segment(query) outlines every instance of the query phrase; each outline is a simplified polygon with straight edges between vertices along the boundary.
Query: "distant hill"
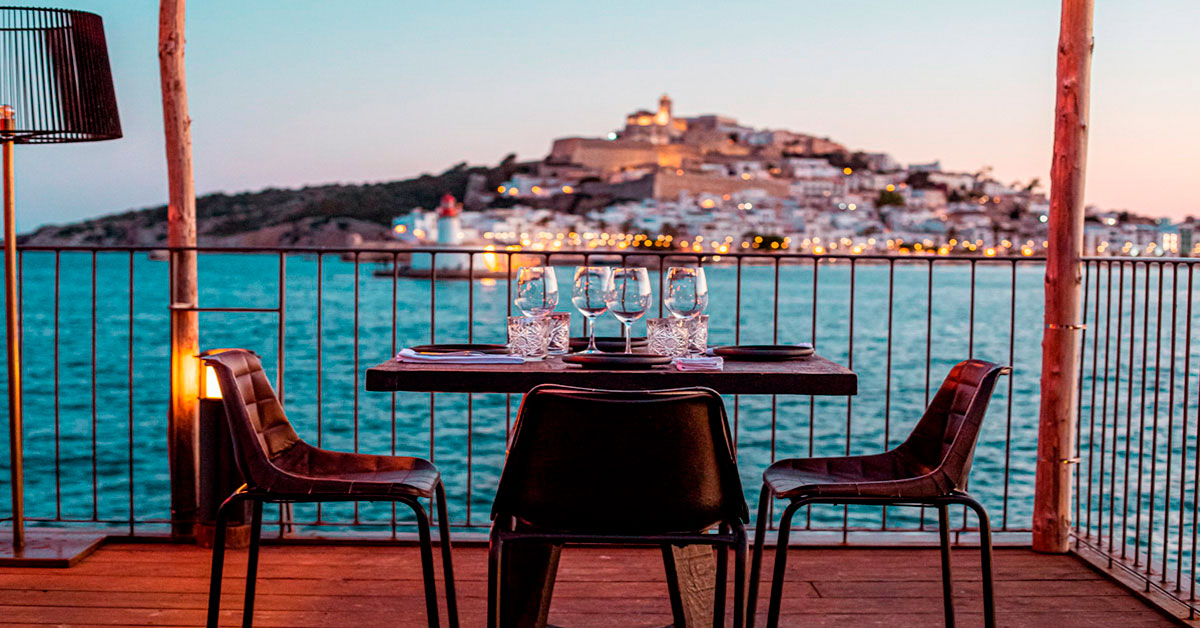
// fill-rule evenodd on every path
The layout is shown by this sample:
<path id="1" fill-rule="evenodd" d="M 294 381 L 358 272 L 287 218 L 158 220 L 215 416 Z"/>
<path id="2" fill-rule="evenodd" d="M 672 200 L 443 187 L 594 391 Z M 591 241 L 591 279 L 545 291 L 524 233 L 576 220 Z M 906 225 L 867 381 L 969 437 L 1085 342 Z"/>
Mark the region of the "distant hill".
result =
<path id="1" fill-rule="evenodd" d="M 289 189 L 270 189 L 234 194 L 216 193 L 197 198 L 198 243 L 203 246 L 345 245 L 353 233 L 369 241 L 387 237 L 393 218 L 416 207 L 435 208 L 443 194 L 449 193 L 463 199 L 471 174 L 484 175 L 486 189 L 498 185 L 526 165 L 516 163 L 514 155 L 509 155 L 496 167 L 470 166 L 463 162 L 438 175 L 425 174 L 415 178 L 389 182 L 362 184 L 338 184 Z M 46 226 L 20 237 L 21 243 L 40 245 L 165 245 L 167 228 L 167 207 L 159 206 L 109 215 L 72 224 Z"/>

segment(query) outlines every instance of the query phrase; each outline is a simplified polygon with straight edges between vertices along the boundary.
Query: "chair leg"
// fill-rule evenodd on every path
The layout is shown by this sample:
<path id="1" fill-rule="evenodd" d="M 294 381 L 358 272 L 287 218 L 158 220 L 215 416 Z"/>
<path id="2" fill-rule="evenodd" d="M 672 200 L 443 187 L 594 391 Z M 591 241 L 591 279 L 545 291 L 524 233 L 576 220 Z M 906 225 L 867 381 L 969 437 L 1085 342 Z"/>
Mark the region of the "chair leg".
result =
<path id="1" fill-rule="evenodd" d="M 745 627 L 753 628 L 755 621 L 756 609 L 763 549 L 766 534 L 769 505 L 772 497 L 769 486 L 765 482 L 761 490 L 755 528 L 755 537 L 751 560 L 745 615 Z"/>
<path id="2" fill-rule="evenodd" d="M 945 627 L 952 628 L 955 624 L 955 615 L 954 610 L 950 547 L 949 520 L 948 509 L 945 504 L 939 504 L 937 508 L 939 517 L 939 534 L 945 621 Z"/>
<path id="3" fill-rule="evenodd" d="M 436 589 L 436 584 L 433 560 L 432 544 L 429 520 L 422 505 L 414 500 L 403 500 L 414 512 L 417 520 L 427 613 L 428 628 L 436 628 L 440 627 Z"/>
<path id="4" fill-rule="evenodd" d="M 446 501 L 444 485 L 439 482 L 436 488 L 436 497 L 438 511 L 439 529 L 439 539 L 441 547 L 443 566 L 444 584 L 446 591 L 446 602 L 449 624 L 450 628 L 459 628 L 459 623 L 452 560 L 451 540 L 449 526 L 448 507 Z"/>
<path id="5" fill-rule="evenodd" d="M 735 527 L 734 534 L 735 538 L 734 579 L 734 628 L 742 628 L 745 607 L 746 567 L 746 536 L 744 527 L 738 522 Z"/>
<path id="6" fill-rule="evenodd" d="M 789 503 L 782 513 L 777 541 L 776 555 L 768 609 L 767 628 L 778 628 L 783 584 L 785 578 L 787 553 L 789 540 L 792 516 L 797 509 L 806 502 L 801 499 Z"/>
<path id="7" fill-rule="evenodd" d="M 502 543 L 501 532 L 499 528 L 500 523 L 497 519 L 493 524 L 489 540 L 488 567 L 487 623 L 487 628 L 500 628 L 500 611 L 501 573 Z"/>
<path id="8" fill-rule="evenodd" d="M 728 553 L 729 547 L 724 542 L 713 546 L 716 553 L 716 567 L 714 589 L 713 622 L 714 628 L 725 626 L 725 613 L 726 593 L 728 574 Z M 721 524 L 719 530 L 722 535 L 728 534 L 728 528 L 727 524 Z"/>
<path id="9" fill-rule="evenodd" d="M 223 503 L 218 509 L 214 534 L 209 597 L 206 628 L 217 628 L 219 624 L 219 613 L 222 583 L 227 521 L 229 510 L 233 505 L 239 504 L 245 499 L 236 493 Z"/>
<path id="10" fill-rule="evenodd" d="M 679 627 L 686 626 L 686 617 L 684 613 L 682 600 L 672 546 L 670 543 L 661 545 L 665 578 L 667 586 L 669 599 L 672 611 L 673 625 Z"/>
<path id="11" fill-rule="evenodd" d="M 979 523 L 984 612 L 985 628 L 994 628 L 996 624 L 995 613 L 991 531 L 989 518 L 983 506 L 973 498 L 965 494 L 957 496 L 956 501 L 965 504 L 975 512 Z"/>
<path id="12" fill-rule="evenodd" d="M 243 610 L 243 628 L 252 628 L 253 622 L 253 610 L 255 598 L 256 581 L 261 534 L 262 511 L 263 503 L 256 500 L 252 507 L 251 537 L 249 543 L 246 582 Z"/>

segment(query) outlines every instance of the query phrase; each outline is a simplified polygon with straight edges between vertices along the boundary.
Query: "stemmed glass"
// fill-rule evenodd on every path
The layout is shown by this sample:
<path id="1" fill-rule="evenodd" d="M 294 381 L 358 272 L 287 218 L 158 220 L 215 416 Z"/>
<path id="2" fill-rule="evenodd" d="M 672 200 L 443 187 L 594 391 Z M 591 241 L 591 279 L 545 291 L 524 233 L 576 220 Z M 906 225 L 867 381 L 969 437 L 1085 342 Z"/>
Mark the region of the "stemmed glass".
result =
<path id="1" fill-rule="evenodd" d="M 533 266 L 520 268 L 517 281 L 517 296 L 513 303 L 527 316 L 538 318 L 544 317 L 555 309 L 558 303 L 558 285 L 554 269 L 550 266 Z"/>
<path id="2" fill-rule="evenodd" d="M 626 268 L 615 269 L 612 273 L 612 278 L 605 299 L 609 308 L 619 321 L 623 323 L 625 331 L 625 354 L 632 353 L 631 334 L 632 323 L 644 315 L 650 305 L 652 296 L 650 279 L 646 268 Z"/>
<path id="3" fill-rule="evenodd" d="M 608 309 L 606 294 L 612 279 L 612 273 L 610 267 L 590 266 L 580 266 L 575 270 L 572 294 L 572 303 L 587 320 L 589 335 L 588 347 L 579 353 L 586 354 L 592 354 L 603 353 L 595 346 L 595 320 Z"/>
<path id="4" fill-rule="evenodd" d="M 686 320 L 689 325 L 695 325 L 691 321 L 698 318 L 706 308 L 708 301 L 708 290 L 705 272 L 703 268 L 681 267 L 673 267 L 668 269 L 667 276 L 667 290 L 663 304 L 673 317 Z"/>

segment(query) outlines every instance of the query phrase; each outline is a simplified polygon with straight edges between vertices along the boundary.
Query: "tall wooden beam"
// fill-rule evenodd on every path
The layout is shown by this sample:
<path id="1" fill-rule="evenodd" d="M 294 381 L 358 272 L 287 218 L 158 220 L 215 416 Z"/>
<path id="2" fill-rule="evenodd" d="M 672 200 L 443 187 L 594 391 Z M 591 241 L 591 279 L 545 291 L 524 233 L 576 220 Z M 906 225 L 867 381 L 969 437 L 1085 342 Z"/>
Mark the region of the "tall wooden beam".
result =
<path id="1" fill-rule="evenodd" d="M 172 536 L 193 538 L 198 494 L 197 414 L 198 410 L 198 317 L 193 308 L 197 305 L 196 253 L 188 248 L 196 246 L 196 219 L 190 126 L 191 122 L 188 112 L 185 70 L 185 0 L 160 0 L 158 50 L 163 108 L 166 155 L 169 186 L 168 217 L 168 245 L 171 250 L 171 395 L 168 424 L 171 490 Z"/>
<path id="2" fill-rule="evenodd" d="M 1081 265 L 1084 223 L 1084 194 L 1089 102 L 1090 71 L 1093 40 L 1092 30 L 1093 0 L 1063 0 L 1057 62 L 1057 94 L 1049 224 L 1049 244 L 1045 275 L 1045 310 L 1033 532 L 1033 548 L 1039 552 L 1060 553 L 1068 551 L 1071 501 L 1071 480 L 1074 470 L 1075 419 L 1078 400 L 1077 383 L 1079 354 Z"/>

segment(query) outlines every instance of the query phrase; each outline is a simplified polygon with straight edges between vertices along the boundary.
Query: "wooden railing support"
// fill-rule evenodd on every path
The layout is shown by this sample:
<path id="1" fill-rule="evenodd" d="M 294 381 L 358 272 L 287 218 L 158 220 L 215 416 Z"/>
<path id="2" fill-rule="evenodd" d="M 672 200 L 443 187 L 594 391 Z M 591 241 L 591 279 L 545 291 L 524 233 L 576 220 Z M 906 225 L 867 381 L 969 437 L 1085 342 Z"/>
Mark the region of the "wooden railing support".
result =
<path id="1" fill-rule="evenodd" d="M 1084 191 L 1088 122 L 1090 70 L 1093 39 L 1092 30 L 1093 0 L 1063 0 L 1057 61 L 1056 114 L 1051 180 L 1048 250 L 1045 274 L 1045 305 L 1036 478 L 1033 520 L 1033 548 L 1038 552 L 1061 553 L 1068 551 L 1071 501 L 1071 482 L 1075 463 L 1075 419 L 1078 401 L 1077 391 L 1079 336 L 1084 325 L 1080 318 L 1081 263 L 1084 225 Z"/>
<path id="2" fill-rule="evenodd" d="M 160 0 L 158 50 L 163 108 L 166 155 L 169 186 L 168 215 L 168 245 L 171 249 L 170 289 L 171 309 L 171 393 L 168 423 L 168 437 L 170 464 L 172 537 L 192 539 L 197 511 L 198 473 L 198 317 L 193 308 L 197 302 L 196 251 L 179 249 L 196 246 L 196 221 L 190 126 L 187 101 L 184 49 L 185 45 L 185 0 Z"/>

